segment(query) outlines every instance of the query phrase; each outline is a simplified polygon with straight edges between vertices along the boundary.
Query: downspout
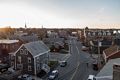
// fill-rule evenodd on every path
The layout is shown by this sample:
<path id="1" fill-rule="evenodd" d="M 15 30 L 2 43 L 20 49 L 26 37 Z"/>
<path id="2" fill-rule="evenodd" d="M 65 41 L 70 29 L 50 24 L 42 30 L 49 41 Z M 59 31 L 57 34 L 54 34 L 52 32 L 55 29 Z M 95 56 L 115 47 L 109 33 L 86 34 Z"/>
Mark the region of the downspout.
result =
<path id="1" fill-rule="evenodd" d="M 34 56 L 34 73 L 36 76 L 36 60 Z"/>

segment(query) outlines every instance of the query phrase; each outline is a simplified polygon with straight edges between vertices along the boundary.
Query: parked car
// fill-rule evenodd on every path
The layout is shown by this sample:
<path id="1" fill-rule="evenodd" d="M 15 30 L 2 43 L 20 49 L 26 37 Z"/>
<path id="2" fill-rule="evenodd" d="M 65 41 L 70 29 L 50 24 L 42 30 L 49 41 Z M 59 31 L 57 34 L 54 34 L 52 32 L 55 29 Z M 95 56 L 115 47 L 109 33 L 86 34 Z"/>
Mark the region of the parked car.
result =
<path id="1" fill-rule="evenodd" d="M 60 61 L 59 63 L 61 67 L 65 67 L 67 64 L 67 62 L 65 61 Z"/>
<path id="2" fill-rule="evenodd" d="M 96 80 L 95 76 L 93 75 L 89 75 L 88 79 L 86 80 Z"/>
<path id="3" fill-rule="evenodd" d="M 58 78 L 58 73 L 59 75 L 58 70 L 53 70 L 48 77 L 48 80 L 54 80 L 57 76 Z"/>
<path id="4" fill-rule="evenodd" d="M 85 46 L 82 46 L 82 49 L 80 50 L 85 51 L 89 51 L 89 48 Z"/>
<path id="5" fill-rule="evenodd" d="M 31 78 L 33 77 L 27 74 L 25 74 L 23 75 L 18 76 L 18 80 L 34 80 Z"/>

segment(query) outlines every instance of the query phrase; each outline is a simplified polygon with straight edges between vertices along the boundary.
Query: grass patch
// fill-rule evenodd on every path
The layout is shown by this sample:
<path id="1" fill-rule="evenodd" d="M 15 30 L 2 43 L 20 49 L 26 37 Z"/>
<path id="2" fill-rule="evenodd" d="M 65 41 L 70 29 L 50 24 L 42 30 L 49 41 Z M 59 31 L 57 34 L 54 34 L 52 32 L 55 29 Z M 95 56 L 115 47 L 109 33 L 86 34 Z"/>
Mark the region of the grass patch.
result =
<path id="1" fill-rule="evenodd" d="M 49 67 L 53 67 L 57 65 L 58 63 L 58 61 L 49 61 L 48 64 Z"/>

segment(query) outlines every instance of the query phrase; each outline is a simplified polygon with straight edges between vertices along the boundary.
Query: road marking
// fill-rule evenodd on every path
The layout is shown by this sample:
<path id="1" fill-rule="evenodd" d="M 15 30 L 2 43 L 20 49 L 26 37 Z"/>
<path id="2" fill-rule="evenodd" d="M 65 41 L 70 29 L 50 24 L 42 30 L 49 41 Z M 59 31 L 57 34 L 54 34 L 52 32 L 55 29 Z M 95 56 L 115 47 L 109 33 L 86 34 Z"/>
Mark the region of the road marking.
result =
<path id="1" fill-rule="evenodd" d="M 65 54 L 67 55 L 60 60 L 62 60 L 66 61 L 71 55 L 72 54 Z"/>
<path id="2" fill-rule="evenodd" d="M 70 80 L 73 80 L 74 77 L 77 72 L 78 69 L 80 64 L 81 63 L 77 62 L 77 66 L 75 71 L 72 76 Z"/>
<path id="3" fill-rule="evenodd" d="M 76 46 L 78 54 L 78 56 L 80 52 L 79 51 L 78 47 Z"/>
<path id="4" fill-rule="evenodd" d="M 73 80 L 74 77 L 77 72 L 78 69 L 80 64 L 79 59 L 78 57 L 78 59 L 77 66 L 75 71 L 70 79 L 71 80 Z M 76 47 L 78 56 L 79 54 L 79 50 L 77 46 Z M 75 43 L 75 42 L 74 41 L 74 43 Z"/>

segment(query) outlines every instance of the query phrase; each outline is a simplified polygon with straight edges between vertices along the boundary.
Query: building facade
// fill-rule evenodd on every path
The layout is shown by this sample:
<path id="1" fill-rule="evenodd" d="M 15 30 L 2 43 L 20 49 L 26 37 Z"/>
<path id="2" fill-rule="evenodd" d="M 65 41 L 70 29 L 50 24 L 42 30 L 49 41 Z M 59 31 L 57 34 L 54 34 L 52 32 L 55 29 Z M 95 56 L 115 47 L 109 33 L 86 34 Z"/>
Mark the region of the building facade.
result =
<path id="1" fill-rule="evenodd" d="M 22 71 L 22 73 L 27 74 L 37 75 L 41 70 L 44 70 L 45 72 L 49 72 L 49 67 L 47 66 L 48 62 L 49 55 L 48 52 L 50 51 L 45 44 L 41 41 L 34 41 L 36 42 L 32 42 L 21 45 L 21 47 L 16 51 L 14 55 L 11 55 L 11 59 L 13 58 L 13 60 L 11 60 L 11 65 L 12 67 L 13 65 L 15 69 L 23 70 Z"/>

